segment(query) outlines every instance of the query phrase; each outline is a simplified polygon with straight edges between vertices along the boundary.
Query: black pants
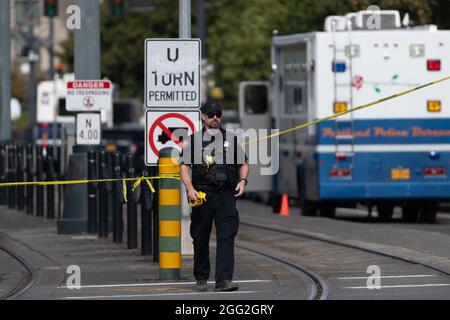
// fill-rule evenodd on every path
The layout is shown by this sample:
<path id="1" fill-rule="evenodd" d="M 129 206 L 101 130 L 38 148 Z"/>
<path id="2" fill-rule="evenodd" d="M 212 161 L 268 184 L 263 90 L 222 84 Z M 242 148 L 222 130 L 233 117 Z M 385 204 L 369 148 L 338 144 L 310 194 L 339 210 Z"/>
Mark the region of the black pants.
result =
<path id="1" fill-rule="evenodd" d="M 209 242 L 213 220 L 214 221 L 216 229 L 217 244 L 215 281 L 231 280 L 233 276 L 234 266 L 234 239 L 237 233 L 239 225 L 239 217 L 236 208 L 236 199 L 232 191 L 207 193 L 207 200 L 203 205 L 192 208 L 191 223 L 190 232 L 193 239 L 194 249 L 194 275 L 197 280 L 208 280 L 210 273 Z"/>

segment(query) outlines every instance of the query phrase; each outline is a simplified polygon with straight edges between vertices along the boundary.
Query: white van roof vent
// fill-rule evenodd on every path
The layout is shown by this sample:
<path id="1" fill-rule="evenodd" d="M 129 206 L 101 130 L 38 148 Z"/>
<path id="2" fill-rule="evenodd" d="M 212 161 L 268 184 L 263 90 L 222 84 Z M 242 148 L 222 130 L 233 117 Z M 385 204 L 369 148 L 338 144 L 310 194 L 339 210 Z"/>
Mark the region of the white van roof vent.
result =
<path id="1" fill-rule="evenodd" d="M 399 12 L 396 10 L 375 10 L 377 11 L 369 10 L 365 10 L 363 11 L 359 11 L 356 16 L 356 26 L 354 26 L 354 30 L 376 30 L 397 29 L 401 28 L 401 20 Z"/>
<path id="2" fill-rule="evenodd" d="M 334 23 L 335 31 L 345 31 L 347 27 L 346 26 L 346 17 L 342 16 L 338 16 L 332 15 L 334 16 L 330 16 L 326 17 L 324 25 L 324 30 L 328 32 L 334 31 L 333 30 L 333 25 Z"/>
<path id="3" fill-rule="evenodd" d="M 401 28 L 401 24 L 400 13 L 395 10 L 366 10 L 362 11 L 348 13 L 344 16 L 329 16 L 325 18 L 324 29 L 327 33 L 333 31 L 333 23 L 335 27 L 335 31 L 348 31 L 351 22 L 351 30 L 382 30 L 397 29 Z"/>

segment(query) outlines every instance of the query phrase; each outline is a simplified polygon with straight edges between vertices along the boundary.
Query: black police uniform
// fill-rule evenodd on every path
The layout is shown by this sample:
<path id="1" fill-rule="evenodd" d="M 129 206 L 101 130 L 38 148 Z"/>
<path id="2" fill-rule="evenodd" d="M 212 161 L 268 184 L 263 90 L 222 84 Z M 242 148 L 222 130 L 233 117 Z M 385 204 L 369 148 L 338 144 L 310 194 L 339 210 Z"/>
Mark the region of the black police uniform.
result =
<path id="1" fill-rule="evenodd" d="M 192 208 L 190 233 L 193 239 L 194 249 L 194 275 L 197 280 L 207 280 L 210 274 L 209 241 L 213 220 L 215 224 L 217 241 L 215 281 L 232 280 L 234 267 L 234 239 L 237 233 L 239 225 L 239 216 L 236 207 L 235 189 L 239 180 L 239 168 L 247 159 L 245 153 L 238 145 L 236 136 L 220 128 L 223 144 L 214 150 L 208 150 L 208 146 L 215 140 L 213 135 L 204 139 L 209 133 L 204 127 L 203 130 L 189 136 L 180 157 L 180 162 L 186 164 L 192 164 L 192 182 L 195 189 L 206 193 L 206 201 L 200 206 L 196 206 Z M 204 157 L 211 152 L 215 163 L 208 165 Z M 190 150 L 190 156 L 185 152 Z M 198 158 L 194 156 L 197 151 Z"/>

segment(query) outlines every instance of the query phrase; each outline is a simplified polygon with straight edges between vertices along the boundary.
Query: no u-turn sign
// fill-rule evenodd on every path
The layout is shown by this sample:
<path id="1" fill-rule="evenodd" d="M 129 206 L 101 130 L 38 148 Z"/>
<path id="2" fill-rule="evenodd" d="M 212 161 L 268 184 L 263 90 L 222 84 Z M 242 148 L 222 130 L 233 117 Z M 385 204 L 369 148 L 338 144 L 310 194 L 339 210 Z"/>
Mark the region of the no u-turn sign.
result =
<path id="1" fill-rule="evenodd" d="M 145 42 L 145 104 L 147 108 L 200 108 L 200 102 L 201 48 L 199 39 L 147 39 Z"/>
<path id="2" fill-rule="evenodd" d="M 148 110 L 146 113 L 146 134 L 145 161 L 146 165 L 157 165 L 159 149 L 170 147 L 176 148 L 181 152 L 181 145 L 188 136 L 196 132 L 200 129 L 200 111 L 176 111 L 172 112 L 160 111 L 152 111 Z"/>

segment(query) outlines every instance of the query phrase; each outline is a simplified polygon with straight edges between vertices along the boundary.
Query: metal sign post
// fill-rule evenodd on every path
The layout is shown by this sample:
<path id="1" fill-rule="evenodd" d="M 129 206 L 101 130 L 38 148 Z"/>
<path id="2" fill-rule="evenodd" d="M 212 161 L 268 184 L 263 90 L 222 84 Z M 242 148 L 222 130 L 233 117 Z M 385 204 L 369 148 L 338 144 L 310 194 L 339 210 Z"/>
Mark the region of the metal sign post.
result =
<path id="1" fill-rule="evenodd" d="M 10 6 L 10 0 L 2 0 L 0 3 L 0 57 L 1 55 L 0 64 L 0 142 L 5 142 L 11 140 L 11 116 L 10 112 L 11 90 L 11 53 L 10 55 L 11 47 Z"/>
<path id="2" fill-rule="evenodd" d="M 99 80 L 101 75 L 100 68 L 100 44 L 99 1 L 85 0 L 77 0 L 75 4 L 81 9 L 81 28 L 75 30 L 74 44 L 75 50 L 75 76 L 76 80 Z M 88 192 L 87 185 L 73 185 L 65 187 L 64 198 L 64 206 L 62 219 L 58 221 L 58 233 L 63 234 L 78 234 L 87 232 L 88 218 Z M 74 153 L 70 155 L 68 167 L 66 175 L 67 179 L 71 180 L 88 179 L 88 164 L 87 153 L 101 150 L 100 146 L 96 145 L 75 145 L 73 149 Z M 97 217 L 97 212 L 91 213 L 91 216 Z M 91 105 L 91 102 L 87 101 L 87 105 Z M 82 104 L 79 108 L 83 108 Z"/>

